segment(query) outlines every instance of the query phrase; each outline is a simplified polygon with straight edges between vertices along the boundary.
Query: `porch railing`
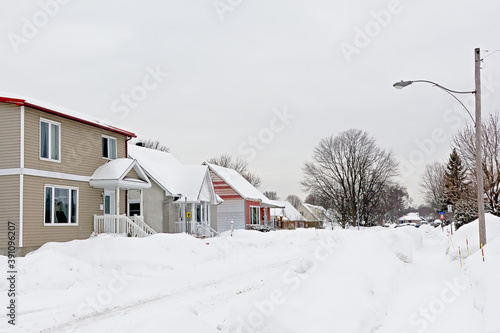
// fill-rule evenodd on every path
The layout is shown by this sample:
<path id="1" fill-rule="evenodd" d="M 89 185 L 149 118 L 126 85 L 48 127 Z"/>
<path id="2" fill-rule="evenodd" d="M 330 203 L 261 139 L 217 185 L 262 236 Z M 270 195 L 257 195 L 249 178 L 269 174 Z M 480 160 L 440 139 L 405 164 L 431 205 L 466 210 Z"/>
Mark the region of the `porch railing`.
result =
<path id="1" fill-rule="evenodd" d="M 156 234 L 156 231 L 149 226 L 149 225 L 144 222 L 143 216 L 135 215 L 132 217 L 132 221 L 135 223 L 144 231 L 149 235 Z"/>
<path id="2" fill-rule="evenodd" d="M 203 222 L 191 221 L 179 221 L 175 223 L 176 228 L 175 233 L 187 233 L 193 235 L 197 237 L 214 237 L 220 234 L 207 223 Z"/>
<path id="3" fill-rule="evenodd" d="M 134 216 L 135 221 L 131 219 L 125 215 L 94 215 L 94 233 L 116 233 L 125 234 L 132 237 L 145 237 L 156 233 L 153 229 L 148 226 L 144 221 L 137 216 Z"/>

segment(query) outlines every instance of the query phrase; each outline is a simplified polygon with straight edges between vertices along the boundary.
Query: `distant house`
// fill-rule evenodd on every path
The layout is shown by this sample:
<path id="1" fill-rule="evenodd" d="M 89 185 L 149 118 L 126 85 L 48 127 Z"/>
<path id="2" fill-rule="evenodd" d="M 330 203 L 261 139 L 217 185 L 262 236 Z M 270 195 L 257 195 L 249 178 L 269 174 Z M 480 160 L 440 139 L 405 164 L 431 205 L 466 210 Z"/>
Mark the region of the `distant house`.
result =
<path id="1" fill-rule="evenodd" d="M 283 206 L 283 208 L 271 208 L 271 217 L 277 229 L 292 229 L 308 227 L 308 224 L 305 217 L 287 201 L 274 201 L 272 202 L 279 206 Z"/>
<path id="2" fill-rule="evenodd" d="M 0 142 L 2 143 L 0 163 L 0 232 L 4 235 L 8 235 L 8 231 L 15 231 L 15 246 L 19 255 L 32 251 L 47 242 L 88 238 L 95 229 L 96 216 L 107 216 L 107 227 L 119 227 L 135 235 L 147 233 L 125 216 L 127 212 L 127 190 L 149 188 L 151 185 L 138 164 L 132 160 L 127 159 L 127 140 L 136 137 L 134 133 L 96 121 L 85 115 L 21 98 L 0 97 Z M 1 237 L 0 242 L 0 252 L 5 254 L 7 249 L 7 237 Z"/>
<path id="3" fill-rule="evenodd" d="M 204 162 L 203 165 L 208 166 L 215 191 L 224 201 L 217 208 L 217 229 L 221 232 L 231 229 L 231 221 L 233 221 L 235 229 L 244 229 L 248 226 L 255 225 L 253 226 L 262 225 L 272 226 L 273 222 L 270 210 L 272 208 L 283 208 L 274 203 L 264 195 L 235 170 Z"/>
<path id="4" fill-rule="evenodd" d="M 411 212 L 413 213 L 409 213 L 399 218 L 398 221 L 399 224 L 406 223 L 414 223 L 419 226 L 426 220 L 420 216 L 418 212 Z"/>
<path id="5" fill-rule="evenodd" d="M 309 226 L 314 226 L 318 228 L 322 228 L 324 224 L 329 222 L 327 217 L 327 213 L 326 209 L 320 206 L 317 206 L 305 203 L 301 203 L 297 209 L 299 213 L 303 215 L 308 223 Z"/>
<path id="6" fill-rule="evenodd" d="M 130 144 L 128 152 L 130 158 L 137 160 L 149 178 L 152 184 L 151 188 L 143 191 L 129 191 L 129 208 L 133 213 L 144 217 L 145 222 L 157 232 L 174 233 L 185 232 L 199 236 L 211 236 L 217 231 L 217 205 L 222 201 L 215 193 L 208 167 L 201 165 L 183 165 L 173 154 Z"/>

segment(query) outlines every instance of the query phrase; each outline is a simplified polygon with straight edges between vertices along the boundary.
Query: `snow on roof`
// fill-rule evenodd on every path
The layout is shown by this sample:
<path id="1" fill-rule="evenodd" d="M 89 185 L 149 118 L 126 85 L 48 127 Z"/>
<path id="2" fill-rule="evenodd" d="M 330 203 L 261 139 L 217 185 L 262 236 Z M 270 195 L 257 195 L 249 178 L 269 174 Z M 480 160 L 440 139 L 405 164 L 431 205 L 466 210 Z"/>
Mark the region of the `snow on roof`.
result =
<path id="1" fill-rule="evenodd" d="M 15 94 L 2 92 L 0 90 L 0 102 L 14 104 L 21 106 L 22 105 L 46 112 L 66 118 L 85 123 L 132 137 L 137 137 L 134 133 L 113 126 L 103 121 L 76 111 L 32 98 L 27 98 L 23 96 Z"/>
<path id="2" fill-rule="evenodd" d="M 183 165 L 173 154 L 152 149 L 141 147 L 134 145 L 128 145 L 128 152 L 130 157 L 136 159 L 150 177 L 171 196 L 181 195 L 179 201 L 197 202 L 202 201 L 207 201 L 216 202 L 215 193 L 211 199 L 202 191 L 204 186 L 213 186 L 210 184 L 207 185 L 205 181 L 208 176 L 208 170 L 207 166 L 197 165 Z"/>
<path id="3" fill-rule="evenodd" d="M 318 206 L 305 203 L 301 203 L 302 207 L 313 216 L 315 220 L 319 221 L 330 222 L 327 216 L 327 212 L 325 208 L 321 206 Z M 323 215 L 321 216 L 317 215 L 319 214 Z"/>
<path id="4" fill-rule="evenodd" d="M 292 204 L 287 201 L 270 200 L 277 206 L 282 206 L 285 208 L 271 208 L 271 216 L 283 216 L 287 218 L 288 220 L 293 221 L 306 221 L 306 218 L 299 213 L 293 206 Z"/>
<path id="5" fill-rule="evenodd" d="M 110 180 L 121 179 L 126 176 L 126 175 L 130 170 L 133 166 L 134 160 L 126 158 L 120 158 L 118 159 L 111 160 L 104 164 L 99 167 L 94 173 L 91 177 L 91 180 Z"/>
<path id="6" fill-rule="evenodd" d="M 136 160 L 125 158 L 118 158 L 120 159 L 111 160 L 97 168 L 90 179 L 90 186 L 97 188 L 116 187 L 132 189 L 150 188 L 151 184 L 146 175 Z M 127 175 L 131 169 L 134 169 L 138 175 L 139 179 L 127 177 Z"/>
<path id="7" fill-rule="evenodd" d="M 420 214 L 416 213 L 408 213 L 408 214 L 404 216 L 399 218 L 398 220 L 401 221 L 420 221 L 424 219 L 418 215 Z"/>
<path id="8" fill-rule="evenodd" d="M 223 167 L 213 164 L 206 162 L 202 163 L 206 165 L 214 172 L 245 199 L 260 201 L 264 206 L 272 207 L 276 207 L 276 205 L 256 188 L 250 183 L 239 173 L 233 169 Z"/>

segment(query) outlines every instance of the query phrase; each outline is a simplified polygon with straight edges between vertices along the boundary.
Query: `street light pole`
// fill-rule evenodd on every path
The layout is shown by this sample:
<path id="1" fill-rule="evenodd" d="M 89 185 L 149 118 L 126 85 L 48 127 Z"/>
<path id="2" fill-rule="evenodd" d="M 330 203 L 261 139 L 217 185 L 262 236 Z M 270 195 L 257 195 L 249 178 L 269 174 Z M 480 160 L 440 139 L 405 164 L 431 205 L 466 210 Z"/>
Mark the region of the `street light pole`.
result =
<path id="1" fill-rule="evenodd" d="M 482 158 L 482 135 L 481 106 L 481 91 L 480 68 L 481 61 L 480 48 L 476 48 L 474 51 L 475 55 L 475 112 L 476 156 L 477 189 L 478 218 L 479 226 L 479 232 L 480 246 L 486 245 L 485 215 L 484 212 L 484 190 L 483 181 Z"/>
<path id="2" fill-rule="evenodd" d="M 474 49 L 475 55 L 475 91 L 455 91 L 444 87 L 434 82 L 426 80 L 404 81 L 396 82 L 393 86 L 397 89 L 401 89 L 415 82 L 419 82 L 432 84 L 448 93 L 460 103 L 472 118 L 471 114 L 467 108 L 454 94 L 475 94 L 475 122 L 473 118 L 475 124 L 476 134 L 475 140 L 476 152 L 477 192 L 478 217 L 479 227 L 479 235 L 480 245 L 483 247 L 486 243 L 485 215 L 484 210 L 484 191 L 483 180 L 482 157 L 482 141 L 481 104 L 481 91 L 480 68 L 481 61 L 480 48 Z"/>

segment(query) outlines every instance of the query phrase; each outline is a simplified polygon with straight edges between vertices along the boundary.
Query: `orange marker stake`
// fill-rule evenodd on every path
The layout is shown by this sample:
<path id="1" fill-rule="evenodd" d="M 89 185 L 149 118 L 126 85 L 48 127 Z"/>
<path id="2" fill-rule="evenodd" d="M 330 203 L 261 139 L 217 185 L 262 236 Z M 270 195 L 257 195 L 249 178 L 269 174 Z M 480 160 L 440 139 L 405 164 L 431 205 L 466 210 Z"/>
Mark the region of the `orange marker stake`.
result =
<path id="1" fill-rule="evenodd" d="M 469 255 L 469 249 L 468 238 L 466 234 L 466 238 L 467 252 L 467 258 Z"/>
<path id="2" fill-rule="evenodd" d="M 482 258 L 484 263 L 485 260 L 484 253 L 483 245 L 481 244 Z"/>
<path id="3" fill-rule="evenodd" d="M 459 253 L 460 262 L 460 266 L 462 267 L 462 263 L 461 252 L 460 247 L 458 247 Z"/>

